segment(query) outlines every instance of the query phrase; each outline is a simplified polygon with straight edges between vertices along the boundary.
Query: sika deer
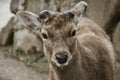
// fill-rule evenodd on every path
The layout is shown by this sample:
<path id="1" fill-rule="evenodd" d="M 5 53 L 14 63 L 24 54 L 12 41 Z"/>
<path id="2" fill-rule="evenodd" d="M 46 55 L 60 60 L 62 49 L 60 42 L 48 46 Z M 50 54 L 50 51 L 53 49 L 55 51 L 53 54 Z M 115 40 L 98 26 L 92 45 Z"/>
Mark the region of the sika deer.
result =
<path id="1" fill-rule="evenodd" d="M 36 26 L 36 28 L 40 29 L 43 42 L 44 50 L 46 56 L 50 65 L 50 80 L 113 80 L 114 76 L 115 63 L 114 58 L 114 51 L 111 43 L 107 35 L 106 34 L 96 23 L 89 19 L 81 17 L 78 17 L 83 13 L 87 6 L 85 2 L 80 2 L 74 7 L 70 10 L 66 10 L 68 11 L 57 13 L 59 12 L 52 12 L 45 10 L 40 12 L 39 16 L 29 12 L 18 12 L 17 15 L 19 19 L 20 17 L 23 21 L 28 27 L 32 25 Z"/>

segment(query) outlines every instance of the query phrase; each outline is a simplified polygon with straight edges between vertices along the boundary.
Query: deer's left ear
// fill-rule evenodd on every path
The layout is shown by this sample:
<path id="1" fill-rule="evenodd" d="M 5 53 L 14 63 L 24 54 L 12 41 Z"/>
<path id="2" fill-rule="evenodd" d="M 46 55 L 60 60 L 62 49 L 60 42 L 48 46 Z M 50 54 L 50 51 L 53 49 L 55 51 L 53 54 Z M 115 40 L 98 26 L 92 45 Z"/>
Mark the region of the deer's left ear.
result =
<path id="1" fill-rule="evenodd" d="M 85 10 L 86 11 L 88 4 L 86 2 L 82 1 L 81 1 L 74 6 L 74 7 L 69 10 L 67 10 L 63 12 L 65 15 L 68 21 L 69 20 L 74 19 L 75 22 L 77 24 L 81 18 L 81 15 L 84 14 Z M 74 18 L 74 17 L 75 17 L 76 18 Z"/>
<path id="2" fill-rule="evenodd" d="M 23 22 L 24 26 L 27 26 L 29 28 L 41 28 L 40 19 L 39 21 L 39 16 L 31 12 L 27 11 L 18 11 L 16 15 L 18 19 L 22 22 Z"/>
<path id="3" fill-rule="evenodd" d="M 88 4 L 86 2 L 82 1 L 81 1 L 78 3 L 71 9 L 69 10 L 72 12 L 76 15 L 79 16 L 85 12 L 87 8 Z"/>

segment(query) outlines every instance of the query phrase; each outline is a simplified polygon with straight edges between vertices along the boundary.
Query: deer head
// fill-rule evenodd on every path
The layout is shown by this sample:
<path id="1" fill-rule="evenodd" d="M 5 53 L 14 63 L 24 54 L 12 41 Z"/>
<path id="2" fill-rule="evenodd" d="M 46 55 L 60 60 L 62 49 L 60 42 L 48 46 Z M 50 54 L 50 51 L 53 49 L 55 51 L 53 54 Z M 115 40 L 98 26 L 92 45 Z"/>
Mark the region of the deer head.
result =
<path id="1" fill-rule="evenodd" d="M 17 13 L 17 17 L 21 19 L 21 21 L 26 25 L 24 26 L 36 28 L 40 30 L 42 39 L 43 41 L 44 50 L 46 57 L 47 55 L 48 60 L 50 63 L 59 67 L 63 66 L 67 66 L 72 60 L 74 53 L 75 49 L 77 46 L 76 40 L 77 33 L 77 29 L 78 17 L 81 16 L 86 9 L 87 5 L 88 4 L 82 1 L 76 5 L 71 9 L 63 12 L 57 13 L 59 12 L 53 12 L 46 10 L 41 11 L 39 15 L 36 15 L 30 12 L 26 11 L 21 11 Z"/>

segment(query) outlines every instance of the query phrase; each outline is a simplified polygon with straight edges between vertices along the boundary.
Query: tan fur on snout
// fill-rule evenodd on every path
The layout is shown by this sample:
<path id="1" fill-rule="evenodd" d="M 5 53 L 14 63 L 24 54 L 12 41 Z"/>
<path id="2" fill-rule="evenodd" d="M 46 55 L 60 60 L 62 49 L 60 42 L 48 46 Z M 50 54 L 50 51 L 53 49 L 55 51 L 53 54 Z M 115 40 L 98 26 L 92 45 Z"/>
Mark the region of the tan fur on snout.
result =
<path id="1" fill-rule="evenodd" d="M 58 67 L 67 66 L 68 65 L 70 60 L 72 59 L 72 55 L 67 48 L 64 47 L 66 46 L 61 45 L 63 46 L 59 47 L 57 46 L 56 48 L 52 48 L 54 49 L 53 52 L 52 56 L 51 57 L 51 61 L 55 63 Z M 66 52 L 68 57 L 68 58 L 67 62 L 63 64 L 59 64 L 57 61 L 55 55 L 59 52 Z M 61 43 L 62 42 L 58 42 L 57 44 Z"/>

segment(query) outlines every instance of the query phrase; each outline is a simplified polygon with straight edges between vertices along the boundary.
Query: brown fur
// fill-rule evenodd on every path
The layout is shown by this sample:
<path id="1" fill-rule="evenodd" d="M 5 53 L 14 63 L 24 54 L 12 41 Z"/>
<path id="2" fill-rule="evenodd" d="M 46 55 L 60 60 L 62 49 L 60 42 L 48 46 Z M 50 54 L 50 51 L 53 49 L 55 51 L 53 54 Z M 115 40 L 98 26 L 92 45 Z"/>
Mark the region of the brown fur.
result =
<path id="1" fill-rule="evenodd" d="M 112 45 L 109 40 L 109 39 L 104 31 L 96 24 L 92 21 L 88 19 L 84 18 L 83 17 L 77 25 L 79 28 L 75 37 L 71 38 L 70 39 L 67 35 L 70 30 L 74 27 L 75 27 L 74 21 L 65 21 L 63 17 L 59 16 L 62 14 L 56 14 L 56 18 L 54 15 L 54 18 L 50 22 L 43 24 L 43 28 L 42 29 L 47 31 L 49 36 L 50 36 L 48 40 L 43 40 L 44 46 L 44 50 L 51 66 L 50 69 L 50 80 L 57 80 L 56 78 L 57 76 L 58 80 L 113 80 L 114 74 L 114 65 L 115 67 L 114 60 L 114 53 Z M 67 66 L 60 67 L 56 66 L 56 64 L 51 61 L 53 55 L 55 55 L 52 53 L 59 51 L 60 47 L 63 50 L 68 50 L 72 56 L 72 59 Z"/>
<path id="2" fill-rule="evenodd" d="M 104 31 L 94 22 L 92 20 L 85 18 L 81 18 L 77 19 L 76 15 L 74 18 L 70 18 L 61 12 L 62 13 L 55 13 L 51 15 L 47 18 L 43 19 L 41 17 L 41 25 L 40 24 L 38 20 L 38 16 L 36 16 L 28 12 L 20 12 L 16 15 L 21 18 L 22 18 L 23 22 L 29 27 L 30 24 L 33 24 L 37 26 L 35 27 L 41 26 L 41 32 L 42 36 L 44 52 L 47 58 L 50 65 L 50 80 L 113 80 L 114 78 L 115 63 L 114 56 L 114 51 L 111 43 L 108 37 Z M 68 56 L 68 60 L 66 65 L 64 64 L 59 64 L 56 59 L 55 56 L 57 53 L 61 53 L 62 52 L 66 52 Z M 70 36 L 70 34 L 73 30 L 77 30 L 77 31 L 76 35 L 72 36 Z M 43 35 L 44 33 L 44 37 Z"/>

